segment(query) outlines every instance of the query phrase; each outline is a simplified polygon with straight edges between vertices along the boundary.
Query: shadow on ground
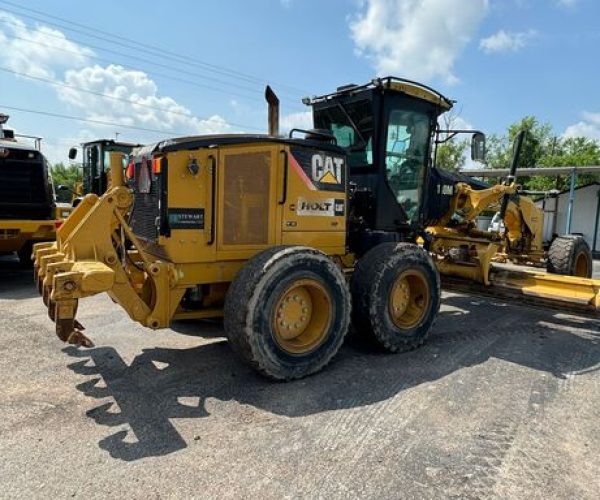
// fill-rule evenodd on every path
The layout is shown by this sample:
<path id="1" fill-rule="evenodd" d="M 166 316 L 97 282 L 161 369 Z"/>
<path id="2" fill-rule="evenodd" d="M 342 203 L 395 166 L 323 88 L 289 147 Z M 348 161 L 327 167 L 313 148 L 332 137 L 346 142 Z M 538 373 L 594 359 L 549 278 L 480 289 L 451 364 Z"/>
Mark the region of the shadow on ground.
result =
<path id="1" fill-rule="evenodd" d="M 600 332 L 597 321 L 563 318 L 557 319 L 549 312 L 527 310 L 480 301 L 466 296 L 455 296 L 445 300 L 443 304 L 453 306 L 451 311 L 442 312 L 427 344 L 416 351 L 393 355 L 379 352 L 355 338 L 348 341 L 332 364 L 320 373 L 306 379 L 289 383 L 274 383 L 262 378 L 235 359 L 224 339 L 190 349 L 153 348 L 145 350 L 128 366 L 113 347 L 103 347 L 86 350 L 67 347 L 65 353 L 81 359 L 69 366 L 74 372 L 91 377 L 77 388 L 91 398 L 113 398 L 115 403 L 105 403 L 88 411 L 87 415 L 99 424 L 111 427 L 129 425 L 138 442 L 127 442 L 127 431 L 121 430 L 101 440 L 99 445 L 113 457 L 127 461 L 168 454 L 184 448 L 188 445 L 169 420 L 175 418 L 200 418 L 210 415 L 205 408 L 205 399 L 233 400 L 273 414 L 294 417 L 367 405 L 388 399 L 409 388 L 441 378 L 465 367 L 480 364 L 491 358 L 498 358 L 560 377 L 597 369 L 600 362 Z M 204 326 L 208 338 L 223 334 L 214 323 Z M 183 322 L 177 329 L 188 334 L 198 331 L 198 322 L 192 328 Z M 181 398 L 197 398 L 199 404 L 192 406 L 181 403 Z M 96 386 L 102 380 L 106 387 Z"/>

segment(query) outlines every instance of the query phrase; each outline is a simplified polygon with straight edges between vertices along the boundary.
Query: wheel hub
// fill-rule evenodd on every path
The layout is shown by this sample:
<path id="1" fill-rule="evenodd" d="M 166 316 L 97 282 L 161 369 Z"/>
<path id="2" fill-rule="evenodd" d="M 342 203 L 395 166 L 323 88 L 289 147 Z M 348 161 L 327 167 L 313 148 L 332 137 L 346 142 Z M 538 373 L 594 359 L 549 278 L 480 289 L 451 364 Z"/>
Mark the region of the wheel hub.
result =
<path id="1" fill-rule="evenodd" d="M 273 310 L 272 326 L 275 340 L 280 347 L 292 354 L 306 354 L 320 345 L 327 336 L 332 319 L 333 311 L 332 300 L 328 291 L 319 281 L 311 279 L 303 279 L 295 282 L 282 293 Z"/>
<path id="2" fill-rule="evenodd" d="M 575 276 L 582 277 L 588 277 L 588 267 L 589 265 L 587 256 L 584 252 L 580 252 L 577 256 L 575 263 Z"/>
<path id="3" fill-rule="evenodd" d="M 423 273 L 418 270 L 409 270 L 403 272 L 399 275 L 394 283 L 390 292 L 389 303 L 389 313 L 393 323 L 399 328 L 404 330 L 414 328 L 422 321 L 426 314 L 430 299 L 430 293 L 428 281 Z"/>
<path id="4" fill-rule="evenodd" d="M 295 338 L 305 330 L 310 320 L 312 313 L 312 300 L 306 287 L 299 287 L 286 294 L 280 302 L 277 311 L 277 320 L 282 338 L 287 340 Z"/>

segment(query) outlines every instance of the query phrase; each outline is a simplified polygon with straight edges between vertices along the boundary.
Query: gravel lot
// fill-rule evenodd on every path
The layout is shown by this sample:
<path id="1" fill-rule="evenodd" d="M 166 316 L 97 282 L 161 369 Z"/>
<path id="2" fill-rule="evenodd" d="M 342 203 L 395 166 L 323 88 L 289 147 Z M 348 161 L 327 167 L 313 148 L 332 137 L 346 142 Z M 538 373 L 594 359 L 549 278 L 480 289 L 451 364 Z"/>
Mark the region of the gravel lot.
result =
<path id="1" fill-rule="evenodd" d="M 172 329 L 152 333 L 133 323 L 104 295 L 81 301 L 79 318 L 98 347 L 89 350 L 66 347 L 57 339 L 28 273 L 17 269 L 15 261 L 4 257 L 0 262 L 0 498 L 124 497 L 149 499 L 179 497 L 213 498 L 350 497 L 399 498 L 598 498 L 600 490 L 600 322 L 456 294 L 445 294 L 441 313 L 429 342 L 422 349 L 399 355 L 383 354 L 350 340 L 327 370 L 307 379 L 287 384 L 266 382 L 232 356 L 218 323 L 176 323 Z"/>

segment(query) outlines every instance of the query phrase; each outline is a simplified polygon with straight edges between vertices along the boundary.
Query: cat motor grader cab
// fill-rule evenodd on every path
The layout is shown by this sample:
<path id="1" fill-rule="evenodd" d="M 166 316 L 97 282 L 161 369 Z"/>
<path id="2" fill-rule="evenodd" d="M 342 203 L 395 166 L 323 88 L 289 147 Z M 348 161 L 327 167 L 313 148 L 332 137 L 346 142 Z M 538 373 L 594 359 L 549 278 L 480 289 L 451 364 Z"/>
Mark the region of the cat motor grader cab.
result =
<path id="1" fill-rule="evenodd" d="M 59 218 L 61 210 L 55 204 L 52 184 L 50 179 L 48 162 L 40 151 L 40 138 L 16 134 L 11 130 L 3 127 L 8 120 L 8 115 L 0 114 L 0 254 L 17 253 L 20 261 L 23 265 L 31 265 L 31 255 L 33 242 L 54 241 L 56 227 L 60 222 Z M 30 144 L 27 139 L 33 139 L 36 144 Z"/>
<path id="2" fill-rule="evenodd" d="M 109 161 L 111 153 L 122 153 L 124 160 L 128 158 L 136 148 L 142 147 L 140 144 L 119 141 L 111 139 L 98 139 L 81 144 L 82 156 L 81 171 L 82 169 L 81 181 L 75 187 L 72 193 L 72 202 L 73 206 L 77 206 L 86 194 L 91 193 L 98 195 L 102 195 L 107 189 L 109 182 L 109 174 L 110 168 Z M 69 151 L 68 156 L 70 160 L 75 160 L 78 153 L 78 147 L 72 147 Z M 57 186 L 58 190 L 69 190 L 68 186 Z M 126 160 L 123 167 L 124 169 L 127 163 Z"/>
<path id="3" fill-rule="evenodd" d="M 88 194 L 58 232 L 56 244 L 36 245 L 34 274 L 59 338 L 72 344 L 92 345 L 75 318 L 79 300 L 103 291 L 124 308 L 131 318 L 152 329 L 167 327 L 172 319 L 223 317 L 226 334 L 234 350 L 255 369 L 274 379 L 296 379 L 321 369 L 337 352 L 352 321 L 356 331 L 372 336 L 385 349 L 395 352 L 416 347 L 424 341 L 439 310 L 441 272 L 492 288 L 504 288 L 571 306 L 574 295 L 578 306 L 595 313 L 599 307 L 598 282 L 583 277 L 553 276 L 535 270 L 500 278 L 490 271 L 492 257 L 513 258 L 527 253 L 526 261 L 539 264 L 545 259 L 537 232 L 543 224 L 512 180 L 491 188 L 465 177 L 440 171 L 431 163 L 437 142 L 441 142 L 437 117 L 452 107 L 452 100 L 419 83 L 389 77 L 304 101 L 313 108 L 315 130 L 292 130 L 286 139 L 278 135 L 278 100 L 268 87 L 269 135 L 219 135 L 176 138 L 142 148 L 122 173 L 120 155 L 112 154 L 112 164 L 116 166 L 109 190 L 102 196 Z M 500 204 L 508 230 L 501 235 L 475 233 L 474 220 L 481 208 Z M 481 158 L 485 146 L 482 134 L 473 136 L 472 157 Z"/>

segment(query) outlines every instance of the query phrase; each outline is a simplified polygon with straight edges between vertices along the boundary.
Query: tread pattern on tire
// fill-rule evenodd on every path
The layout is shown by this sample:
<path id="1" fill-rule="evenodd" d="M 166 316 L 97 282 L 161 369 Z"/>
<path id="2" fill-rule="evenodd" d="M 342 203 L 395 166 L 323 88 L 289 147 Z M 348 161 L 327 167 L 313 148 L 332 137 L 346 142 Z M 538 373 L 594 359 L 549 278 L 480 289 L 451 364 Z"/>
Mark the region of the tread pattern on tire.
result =
<path id="1" fill-rule="evenodd" d="M 592 257 L 591 252 L 587 243 L 583 237 L 578 235 L 566 235 L 556 237 L 549 248 L 547 262 L 547 270 L 549 273 L 565 275 L 575 275 L 575 259 L 582 251 L 587 253 L 588 259 L 588 277 L 591 277 L 592 269 Z"/>
<path id="2" fill-rule="evenodd" d="M 298 379 L 320 370 L 328 364 L 338 351 L 348 330 L 351 309 L 350 294 L 343 273 L 329 257 L 316 249 L 297 246 L 277 246 L 268 249 L 252 257 L 238 273 L 232 282 L 226 297 L 224 309 L 224 328 L 232 349 L 249 365 L 263 375 L 276 380 L 287 380 Z M 266 345 L 269 341 L 267 336 L 254 331 L 256 311 L 266 305 L 260 303 L 262 291 L 288 268 L 292 269 L 302 255 L 321 264 L 325 273 L 329 273 L 334 283 L 333 298 L 337 305 L 333 320 L 339 326 L 332 334 L 332 340 L 314 350 L 317 354 L 310 359 L 299 357 L 296 365 L 292 362 L 283 364 L 274 351 Z"/>
<path id="3" fill-rule="evenodd" d="M 390 352 L 400 352 L 414 349 L 424 342 L 432 326 L 440 307 L 441 290 L 439 274 L 428 253 L 417 245 L 410 243 L 383 243 L 373 248 L 360 259 L 355 268 L 351 286 L 353 302 L 353 323 L 356 329 L 362 333 L 372 334 L 377 343 Z M 430 278 L 430 307 L 424 320 L 415 330 L 415 334 L 411 336 L 397 333 L 399 331 L 386 322 L 385 313 L 381 313 L 385 302 L 385 311 L 387 311 L 388 294 L 381 289 L 382 278 L 387 273 L 398 273 L 400 265 L 403 270 L 411 266 L 417 266 L 426 271 L 426 276 Z"/>

